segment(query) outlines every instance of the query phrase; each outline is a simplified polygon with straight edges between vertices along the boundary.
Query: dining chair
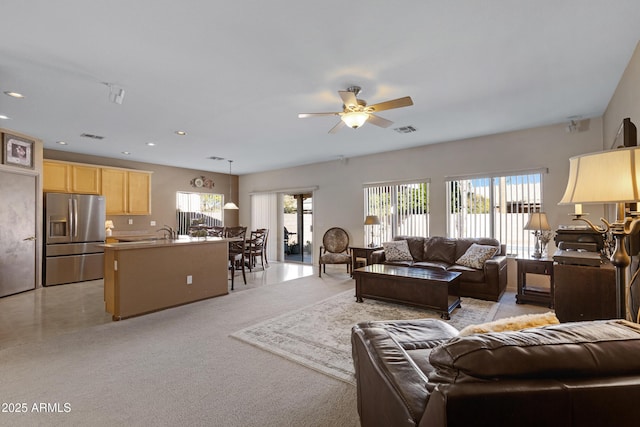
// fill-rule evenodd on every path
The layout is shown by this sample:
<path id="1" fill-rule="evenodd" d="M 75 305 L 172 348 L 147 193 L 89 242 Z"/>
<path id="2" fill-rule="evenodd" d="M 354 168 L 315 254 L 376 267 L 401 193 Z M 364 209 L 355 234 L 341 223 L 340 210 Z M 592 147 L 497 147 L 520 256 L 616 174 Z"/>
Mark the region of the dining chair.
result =
<path id="1" fill-rule="evenodd" d="M 268 230 L 264 229 L 260 229 L 250 232 L 250 237 L 247 241 L 246 249 L 246 253 L 245 253 L 250 271 L 252 271 L 252 268 L 256 266 L 256 258 L 259 256 L 261 259 L 261 263 L 263 270 L 265 267 L 265 252 L 266 242 Z"/>
<path id="2" fill-rule="evenodd" d="M 211 226 L 208 231 L 208 235 L 212 237 L 224 237 L 225 235 L 225 227 L 221 226 Z"/>
<path id="3" fill-rule="evenodd" d="M 231 290 L 234 290 L 234 283 L 235 271 L 239 268 L 241 269 L 244 283 L 246 285 L 245 263 L 246 241 L 246 227 L 240 227 L 229 227 L 225 229 L 225 237 L 232 239 L 234 239 L 229 241 L 229 269 L 231 273 Z"/>
<path id="4" fill-rule="evenodd" d="M 261 230 L 265 232 L 264 243 L 263 248 L 264 258 L 264 262 L 267 267 L 269 266 L 268 259 L 268 246 L 267 246 L 269 238 L 269 229 L 265 228 L 261 228 L 263 229 L 258 229 L 259 232 Z"/>
<path id="5" fill-rule="evenodd" d="M 323 237 L 323 244 L 320 248 L 319 255 L 319 278 L 323 270 L 326 274 L 326 264 L 347 264 L 347 273 L 350 273 L 350 271 L 352 260 L 349 250 L 349 237 L 347 233 L 344 229 L 337 227 L 333 227 L 326 231 Z"/>

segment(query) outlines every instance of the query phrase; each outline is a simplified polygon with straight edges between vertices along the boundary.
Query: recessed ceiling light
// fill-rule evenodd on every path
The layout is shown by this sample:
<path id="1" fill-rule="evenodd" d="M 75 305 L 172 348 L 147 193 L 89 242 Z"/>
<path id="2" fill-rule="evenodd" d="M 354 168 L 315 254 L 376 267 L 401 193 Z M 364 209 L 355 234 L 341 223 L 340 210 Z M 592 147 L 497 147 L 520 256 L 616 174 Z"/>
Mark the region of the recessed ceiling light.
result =
<path id="1" fill-rule="evenodd" d="M 152 147 L 156 145 L 154 142 L 150 142 L 146 143 L 146 145 Z"/>
<path id="2" fill-rule="evenodd" d="M 4 120 L 8 120 L 9 118 L 8 116 L 4 115 L 0 115 L 0 119 Z"/>
<path id="3" fill-rule="evenodd" d="M 58 141 L 55 143 L 62 145 L 67 145 L 67 142 L 63 141 Z"/>
<path id="4" fill-rule="evenodd" d="M 24 98 L 24 95 L 21 94 L 16 92 L 10 91 L 5 91 L 4 93 L 9 96 L 16 98 Z"/>
<path id="5" fill-rule="evenodd" d="M 187 135 L 186 131 L 176 131 L 175 133 L 178 135 L 183 136 Z"/>
<path id="6" fill-rule="evenodd" d="M 124 152 L 120 152 L 125 155 L 130 155 L 131 153 L 127 151 L 122 151 Z"/>

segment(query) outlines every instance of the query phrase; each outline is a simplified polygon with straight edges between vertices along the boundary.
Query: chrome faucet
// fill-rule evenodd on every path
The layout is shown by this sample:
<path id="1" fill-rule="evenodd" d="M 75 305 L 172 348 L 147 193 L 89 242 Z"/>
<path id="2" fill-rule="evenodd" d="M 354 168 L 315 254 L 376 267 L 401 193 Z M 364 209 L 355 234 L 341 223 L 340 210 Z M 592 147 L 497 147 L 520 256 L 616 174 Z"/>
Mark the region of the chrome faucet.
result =
<path id="1" fill-rule="evenodd" d="M 174 240 L 178 238 L 178 235 L 176 230 L 175 230 L 171 227 L 167 225 L 164 226 L 164 227 L 156 231 L 164 231 L 165 233 L 165 238 L 174 239 Z"/>

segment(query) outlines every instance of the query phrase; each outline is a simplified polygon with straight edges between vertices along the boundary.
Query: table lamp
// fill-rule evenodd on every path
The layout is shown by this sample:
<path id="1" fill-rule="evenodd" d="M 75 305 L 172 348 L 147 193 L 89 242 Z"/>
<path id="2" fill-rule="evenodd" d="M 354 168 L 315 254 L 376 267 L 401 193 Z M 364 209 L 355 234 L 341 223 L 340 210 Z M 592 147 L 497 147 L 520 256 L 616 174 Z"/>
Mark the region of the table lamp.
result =
<path id="1" fill-rule="evenodd" d="M 113 221 L 111 220 L 106 220 L 105 223 L 105 235 L 107 236 L 111 236 L 112 234 L 112 230 L 114 227 Z"/>
<path id="2" fill-rule="evenodd" d="M 547 218 L 546 213 L 542 212 L 534 212 L 531 213 L 528 221 L 524 228 L 526 230 L 532 230 L 536 240 L 535 243 L 534 253 L 532 255 L 533 258 L 542 258 L 541 244 L 540 239 L 541 239 L 542 231 L 547 231 L 551 230 Z"/>
<path id="3" fill-rule="evenodd" d="M 606 151 L 586 154 L 570 158 L 569 178 L 564 195 L 559 204 L 601 204 L 616 203 L 618 207 L 618 214 L 615 222 L 611 223 L 601 217 L 604 227 L 599 227 L 583 217 L 583 213 L 576 213 L 574 219 L 586 222 L 590 228 L 599 233 L 605 233 L 610 232 L 615 240 L 615 249 L 610 259 L 612 264 L 616 269 L 616 310 L 618 318 L 626 319 L 626 293 L 627 287 L 626 270 L 630 263 L 630 258 L 625 248 L 624 241 L 626 236 L 640 230 L 640 218 L 635 214 L 626 215 L 624 204 L 640 201 L 639 191 L 640 183 L 640 147 L 630 147 Z"/>
<path id="4" fill-rule="evenodd" d="M 368 225 L 371 226 L 371 241 L 369 245 L 371 248 L 375 247 L 374 238 L 374 225 L 379 225 L 380 223 L 379 217 L 375 215 L 367 215 L 365 219 L 364 225 Z"/>

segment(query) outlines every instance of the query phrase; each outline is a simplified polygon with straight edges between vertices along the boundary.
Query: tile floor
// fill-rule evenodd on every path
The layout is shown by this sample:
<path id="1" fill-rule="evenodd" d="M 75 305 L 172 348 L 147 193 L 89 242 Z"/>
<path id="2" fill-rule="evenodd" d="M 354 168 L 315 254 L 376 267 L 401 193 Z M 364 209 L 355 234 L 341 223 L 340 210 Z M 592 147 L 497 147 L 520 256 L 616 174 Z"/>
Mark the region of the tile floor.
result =
<path id="1" fill-rule="evenodd" d="M 111 315 L 105 312 L 102 280 L 91 281 L 45 287 L 2 298 L 0 298 L 0 348 L 17 345 L 84 328 L 111 322 Z M 290 280 L 314 274 L 312 265 L 276 263 L 272 262 L 269 267 L 264 270 L 260 267 L 251 272 L 247 271 L 247 285 L 243 285 L 241 275 L 238 271 L 235 279 L 237 292 L 256 287 Z"/>
<path id="2" fill-rule="evenodd" d="M 103 280 L 97 280 L 42 288 L 6 297 L 0 299 L 0 348 L 18 345 L 56 335 L 111 322 L 111 315 L 104 311 Z M 269 267 L 264 270 L 260 267 L 251 272 L 247 272 L 247 285 L 243 285 L 241 276 L 237 272 L 235 292 L 312 275 L 317 273 L 313 266 L 296 263 L 281 263 L 271 262 Z M 503 296 L 496 318 L 506 317 L 528 313 L 540 313 L 549 311 L 549 307 L 524 304 L 520 305 L 515 304 L 515 295 L 513 291 L 507 291 Z"/>

